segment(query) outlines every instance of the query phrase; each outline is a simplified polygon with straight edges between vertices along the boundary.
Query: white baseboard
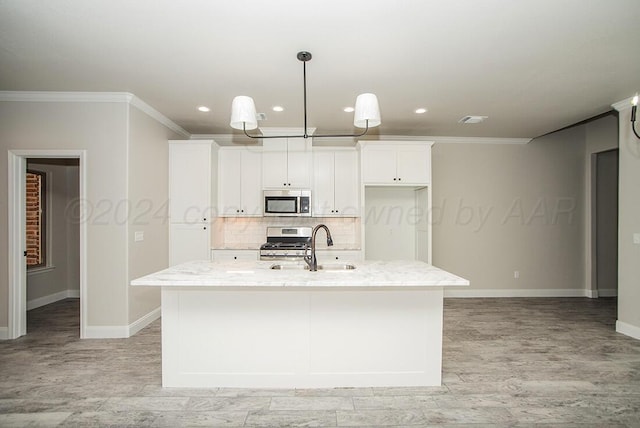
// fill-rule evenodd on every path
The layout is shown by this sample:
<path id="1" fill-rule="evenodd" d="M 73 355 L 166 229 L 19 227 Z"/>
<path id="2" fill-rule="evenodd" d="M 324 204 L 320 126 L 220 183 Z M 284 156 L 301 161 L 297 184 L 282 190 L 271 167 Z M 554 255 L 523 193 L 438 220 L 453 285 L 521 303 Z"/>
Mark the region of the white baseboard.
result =
<path id="1" fill-rule="evenodd" d="M 27 310 L 29 310 L 44 306 L 67 298 L 80 298 L 80 290 L 63 290 L 63 291 L 52 294 L 38 298 L 27 301 Z"/>
<path id="2" fill-rule="evenodd" d="M 640 327 L 629 324 L 618 320 L 616 323 L 616 332 L 629 336 L 635 339 L 640 339 Z"/>
<path id="3" fill-rule="evenodd" d="M 0 327 L 0 340 L 8 340 L 9 336 L 8 333 L 8 327 Z"/>
<path id="4" fill-rule="evenodd" d="M 86 326 L 84 330 L 84 338 L 89 339 L 94 339 L 127 338 L 135 334 L 151 323 L 159 318 L 161 314 L 161 309 L 158 307 L 140 318 L 129 325 L 115 326 Z"/>
<path id="5" fill-rule="evenodd" d="M 596 292 L 598 293 L 598 297 L 617 297 L 618 295 L 618 290 L 616 289 L 600 289 Z"/>
<path id="6" fill-rule="evenodd" d="M 444 293 L 444 298 L 504 298 L 543 297 L 587 297 L 586 290 L 582 289 L 481 289 L 475 290 L 469 289 L 445 288 Z"/>
<path id="7" fill-rule="evenodd" d="M 161 308 L 159 307 L 145 315 L 129 325 L 128 329 L 129 331 L 129 336 L 132 336 L 150 324 L 154 321 L 160 318 L 161 314 Z"/>

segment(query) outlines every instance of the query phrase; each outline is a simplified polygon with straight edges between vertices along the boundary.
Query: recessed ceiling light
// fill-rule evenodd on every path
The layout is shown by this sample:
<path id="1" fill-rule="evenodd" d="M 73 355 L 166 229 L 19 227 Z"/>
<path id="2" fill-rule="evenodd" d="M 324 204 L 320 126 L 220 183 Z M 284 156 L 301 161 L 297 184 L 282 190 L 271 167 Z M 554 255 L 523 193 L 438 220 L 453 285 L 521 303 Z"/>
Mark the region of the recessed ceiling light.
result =
<path id="1" fill-rule="evenodd" d="M 205 106 L 199 106 L 197 109 L 201 112 L 209 112 L 210 110 L 211 109 Z"/>
<path id="2" fill-rule="evenodd" d="M 457 122 L 464 124 L 475 124 L 483 122 L 489 117 L 486 116 L 464 116 Z"/>
<path id="3" fill-rule="evenodd" d="M 427 109 L 425 108 L 419 108 L 415 110 L 415 113 L 418 114 L 423 114 L 427 112 Z"/>
<path id="4" fill-rule="evenodd" d="M 276 112 L 280 112 L 284 111 L 284 108 L 281 106 L 275 106 L 271 109 Z"/>
<path id="5" fill-rule="evenodd" d="M 346 107 L 342 110 L 345 112 L 349 113 L 354 112 L 354 108 L 352 107 Z"/>

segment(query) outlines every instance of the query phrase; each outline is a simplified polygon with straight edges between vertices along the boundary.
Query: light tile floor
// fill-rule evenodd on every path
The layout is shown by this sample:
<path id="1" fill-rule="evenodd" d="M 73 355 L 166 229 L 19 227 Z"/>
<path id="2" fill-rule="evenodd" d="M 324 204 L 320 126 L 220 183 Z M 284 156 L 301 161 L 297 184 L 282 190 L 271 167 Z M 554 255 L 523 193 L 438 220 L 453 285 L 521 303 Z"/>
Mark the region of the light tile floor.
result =
<path id="1" fill-rule="evenodd" d="M 201 389 L 165 389 L 161 388 L 160 321 L 155 322 L 131 339 L 79 340 L 78 300 L 70 299 L 29 311 L 28 335 L 17 340 L 0 342 L 0 426 L 124 426 L 317 427 L 324 426 L 383 427 L 427 426 L 440 427 L 640 427 L 640 341 L 615 333 L 616 299 L 543 298 L 537 299 L 449 299 L 445 300 L 443 386 L 427 388 L 351 388 L 307 390 Z"/>

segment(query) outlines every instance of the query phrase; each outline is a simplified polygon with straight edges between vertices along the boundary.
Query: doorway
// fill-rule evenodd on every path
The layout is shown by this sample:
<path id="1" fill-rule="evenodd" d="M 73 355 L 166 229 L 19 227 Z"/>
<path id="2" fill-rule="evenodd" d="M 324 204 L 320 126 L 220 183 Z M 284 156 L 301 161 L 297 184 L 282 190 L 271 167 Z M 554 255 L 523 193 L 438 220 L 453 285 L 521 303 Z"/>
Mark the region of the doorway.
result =
<path id="1" fill-rule="evenodd" d="M 77 204 L 79 197 L 79 158 L 27 158 L 26 187 L 26 241 L 27 255 L 25 259 L 27 267 L 27 333 L 29 331 L 33 310 L 67 298 L 80 298 L 79 275 L 79 216 Z M 79 325 L 79 312 L 75 322 Z"/>
<path id="2" fill-rule="evenodd" d="M 595 163 L 594 167 L 595 173 L 595 205 L 593 209 L 595 232 L 595 259 L 593 265 L 595 269 L 593 276 L 595 280 L 594 288 L 598 297 L 613 297 L 618 295 L 618 276 L 618 159 L 619 149 L 595 153 Z"/>
<path id="3" fill-rule="evenodd" d="M 77 195 L 74 199 L 75 209 L 80 213 L 85 212 L 86 194 L 86 150 L 8 150 L 8 201 L 9 211 L 8 216 L 9 234 L 8 250 L 9 266 L 9 314 L 7 338 L 12 339 L 17 338 L 27 333 L 27 273 L 26 206 L 26 187 L 25 178 L 27 171 L 27 164 L 39 164 L 60 165 L 66 163 L 76 165 L 75 175 L 77 184 Z M 75 232 L 77 237 L 78 249 L 72 257 L 78 259 L 74 270 L 78 287 L 77 295 L 80 299 L 80 338 L 85 337 L 84 331 L 87 318 L 86 291 L 87 287 L 86 274 L 87 223 L 81 221 L 77 221 Z M 41 268 L 45 270 L 49 267 L 44 264 Z M 55 298 L 55 292 L 53 297 L 49 295 L 48 299 Z M 52 252 L 52 247 L 47 250 Z M 42 250 L 47 251 L 46 247 Z"/>

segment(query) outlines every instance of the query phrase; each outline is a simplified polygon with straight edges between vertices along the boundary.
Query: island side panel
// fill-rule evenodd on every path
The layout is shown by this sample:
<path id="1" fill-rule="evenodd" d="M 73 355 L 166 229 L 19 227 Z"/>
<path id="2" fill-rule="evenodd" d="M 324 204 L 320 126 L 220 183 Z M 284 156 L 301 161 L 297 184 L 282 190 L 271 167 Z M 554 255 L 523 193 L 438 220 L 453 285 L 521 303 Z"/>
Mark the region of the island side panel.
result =
<path id="1" fill-rule="evenodd" d="M 163 345 L 163 386 L 190 387 L 305 388 L 378 386 L 432 386 L 441 384 L 442 330 L 442 314 L 443 292 L 441 287 L 414 289 L 404 288 L 384 289 L 340 290 L 335 288 L 323 290 L 225 290 L 212 287 L 163 287 L 162 299 Z"/>

